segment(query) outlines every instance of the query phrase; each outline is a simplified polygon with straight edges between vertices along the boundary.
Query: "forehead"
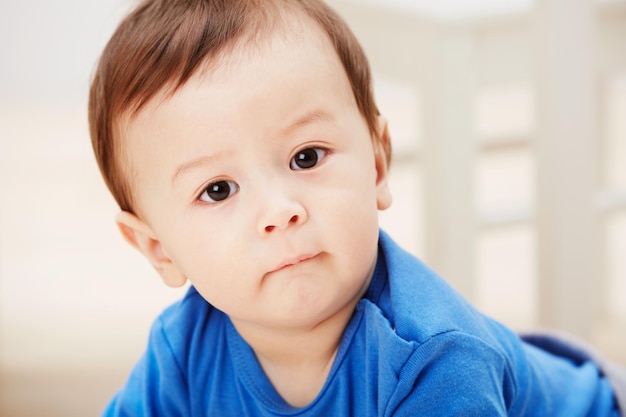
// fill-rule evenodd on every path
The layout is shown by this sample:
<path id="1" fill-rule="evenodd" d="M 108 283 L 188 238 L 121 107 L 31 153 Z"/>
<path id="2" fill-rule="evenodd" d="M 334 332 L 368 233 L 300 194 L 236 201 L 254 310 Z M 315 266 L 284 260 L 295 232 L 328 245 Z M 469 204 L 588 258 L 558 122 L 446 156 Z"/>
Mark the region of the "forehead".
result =
<path id="1" fill-rule="evenodd" d="M 223 50 L 216 56 L 205 61 L 193 78 L 208 77 L 214 79 L 221 77 L 230 77 L 234 74 L 240 75 L 256 71 L 260 65 L 268 65 L 264 58 L 269 54 L 278 53 L 283 57 L 291 57 L 294 64 L 304 56 L 314 59 L 319 67 L 323 66 L 334 71 L 340 70 L 339 75 L 344 75 L 343 67 L 327 33 L 307 16 L 293 14 L 291 18 L 283 18 L 280 22 L 272 24 L 268 30 L 247 34 L 236 40 L 232 46 Z M 277 67 L 276 72 L 284 70 L 284 67 Z"/>
<path id="2" fill-rule="evenodd" d="M 194 95 L 200 100 L 199 94 L 195 95 L 194 91 L 205 90 L 208 84 L 214 96 L 233 94 L 236 98 L 265 101 L 272 99 L 279 99 L 281 95 L 287 95 L 291 90 L 280 88 L 288 82 L 294 87 L 308 88 L 314 82 L 330 86 L 328 93 L 352 104 L 356 103 L 351 86 L 343 66 L 327 34 L 316 24 L 305 18 L 299 18 L 282 25 L 269 32 L 256 34 L 254 38 L 242 38 L 237 44 L 206 61 L 189 80 L 175 90 L 164 88 L 135 115 L 125 115 L 121 124 L 123 135 L 127 136 L 130 127 L 135 131 L 143 126 L 151 126 Z M 222 111 L 235 101 L 234 97 L 232 101 L 216 103 Z M 209 117 L 210 107 L 200 109 Z M 237 106 L 232 106 L 234 110 L 238 110 Z"/>
<path id="3" fill-rule="evenodd" d="M 216 79 L 220 77 L 230 77 L 234 71 L 240 73 L 256 71 L 256 65 L 264 55 L 276 48 L 291 49 L 293 53 L 300 52 L 310 56 L 316 56 L 320 59 L 317 63 L 326 65 L 341 76 L 345 75 L 345 70 L 331 41 L 330 36 L 322 27 L 303 11 L 291 6 L 278 11 L 271 19 L 265 19 L 265 24 L 258 23 L 246 32 L 221 49 L 205 57 L 202 63 L 187 81 L 180 83 L 175 79 L 167 80 L 154 96 L 146 102 L 141 103 L 138 111 L 133 111 L 133 105 L 120 113 L 116 124 L 123 127 L 134 120 L 139 113 L 151 113 L 142 111 L 146 108 L 156 109 L 174 97 L 179 90 L 199 79 L 206 78 Z M 352 88 L 348 97 L 353 98 Z"/>

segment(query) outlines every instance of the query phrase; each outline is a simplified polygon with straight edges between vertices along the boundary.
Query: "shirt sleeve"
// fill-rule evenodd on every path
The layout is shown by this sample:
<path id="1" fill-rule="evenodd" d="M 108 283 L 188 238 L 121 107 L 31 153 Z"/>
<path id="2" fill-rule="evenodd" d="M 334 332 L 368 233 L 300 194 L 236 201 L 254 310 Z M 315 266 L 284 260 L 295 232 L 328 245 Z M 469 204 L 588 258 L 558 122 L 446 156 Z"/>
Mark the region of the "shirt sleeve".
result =
<path id="1" fill-rule="evenodd" d="M 170 417 L 189 415 L 189 411 L 186 379 L 183 374 L 164 331 L 162 319 L 158 318 L 151 328 L 147 349 L 132 371 L 124 387 L 116 394 L 103 413 L 103 417 L 165 416 Z"/>
<path id="2" fill-rule="evenodd" d="M 419 347 L 407 361 L 400 374 L 397 389 L 389 404 L 387 415 L 395 417 L 424 416 L 442 417 L 447 416 L 507 416 L 507 404 L 513 387 L 509 377 L 510 373 L 505 359 L 496 351 L 476 338 L 454 332 L 436 336 Z"/>

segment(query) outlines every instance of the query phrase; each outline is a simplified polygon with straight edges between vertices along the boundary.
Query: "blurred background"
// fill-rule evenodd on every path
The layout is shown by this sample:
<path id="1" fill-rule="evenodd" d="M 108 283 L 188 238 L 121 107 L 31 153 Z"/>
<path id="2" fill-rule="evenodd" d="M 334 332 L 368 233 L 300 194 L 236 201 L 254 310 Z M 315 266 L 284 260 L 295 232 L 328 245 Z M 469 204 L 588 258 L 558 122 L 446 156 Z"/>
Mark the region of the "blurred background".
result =
<path id="1" fill-rule="evenodd" d="M 395 200 L 392 208 L 381 214 L 381 225 L 409 250 L 429 263 L 480 309 L 519 331 L 543 327 L 565 330 L 593 344 L 610 357 L 626 363 L 626 47 L 626 1 L 575 0 L 331 0 L 363 43 L 373 68 L 379 108 L 389 120 L 394 143 L 391 185 Z M 0 241 L 0 416 L 77 416 L 98 415 L 144 349 L 150 324 L 160 311 L 185 291 L 166 288 L 144 260 L 122 241 L 113 223 L 117 209 L 103 184 L 91 152 L 86 120 L 86 100 L 90 77 L 100 52 L 120 19 L 132 5 L 130 0 L 71 0 L 16 2 L 0 0 Z"/>

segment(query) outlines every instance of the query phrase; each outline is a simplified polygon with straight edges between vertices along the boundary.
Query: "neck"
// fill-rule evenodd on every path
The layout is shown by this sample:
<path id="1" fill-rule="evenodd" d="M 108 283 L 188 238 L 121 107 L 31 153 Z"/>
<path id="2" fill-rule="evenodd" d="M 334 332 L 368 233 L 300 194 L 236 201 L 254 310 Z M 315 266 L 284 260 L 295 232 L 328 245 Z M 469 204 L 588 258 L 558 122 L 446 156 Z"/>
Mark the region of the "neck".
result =
<path id="1" fill-rule="evenodd" d="M 352 315 L 360 296 L 331 317 L 312 326 L 286 329 L 281 328 L 259 327 L 258 325 L 232 321 L 240 334 L 253 349 L 260 364 L 272 384 L 285 401 L 294 406 L 303 406 L 308 404 L 317 396 L 324 385 L 331 368 L 344 331 Z"/>
<path id="2" fill-rule="evenodd" d="M 232 319 L 234 326 L 240 334 L 252 348 L 258 357 L 273 363 L 282 363 L 289 365 L 314 361 L 323 362 L 333 356 L 341 340 L 343 332 L 351 317 L 358 299 L 356 299 L 330 317 L 318 323 L 306 326 L 285 328 L 265 326 L 243 322 Z"/>

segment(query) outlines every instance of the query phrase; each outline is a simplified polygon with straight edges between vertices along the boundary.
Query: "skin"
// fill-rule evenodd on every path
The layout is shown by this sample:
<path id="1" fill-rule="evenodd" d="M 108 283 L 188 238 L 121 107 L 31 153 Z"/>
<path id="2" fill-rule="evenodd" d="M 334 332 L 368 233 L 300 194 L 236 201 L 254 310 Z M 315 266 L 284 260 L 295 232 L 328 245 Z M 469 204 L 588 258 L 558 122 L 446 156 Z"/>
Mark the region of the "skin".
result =
<path id="1" fill-rule="evenodd" d="M 250 344 L 268 377 L 285 400 L 295 406 L 304 406 L 314 399 L 325 382 L 344 328 L 370 281 L 377 256 L 378 212 L 391 204 L 382 142 L 389 140 L 384 119 L 380 120 L 380 136 L 373 141 L 337 55 L 323 33 L 311 23 L 303 31 L 269 34 L 259 44 L 221 56 L 219 64 L 201 70 L 173 95 L 152 100 L 135 118 L 127 118 L 120 126 L 127 159 L 135 174 L 132 183 L 139 215 L 123 212 L 116 217 L 119 228 L 129 243 L 142 252 L 169 286 L 179 286 L 189 280 L 209 303 L 226 313 L 244 339 Z"/>

